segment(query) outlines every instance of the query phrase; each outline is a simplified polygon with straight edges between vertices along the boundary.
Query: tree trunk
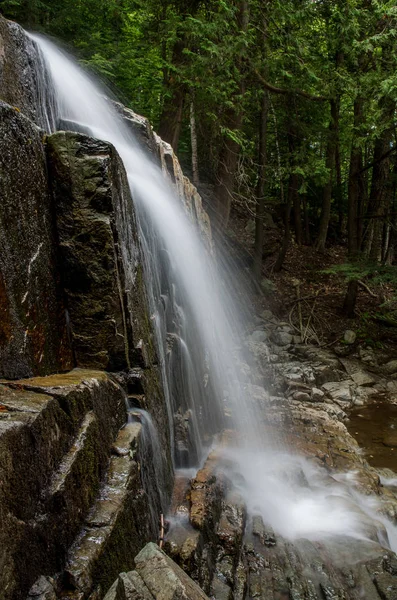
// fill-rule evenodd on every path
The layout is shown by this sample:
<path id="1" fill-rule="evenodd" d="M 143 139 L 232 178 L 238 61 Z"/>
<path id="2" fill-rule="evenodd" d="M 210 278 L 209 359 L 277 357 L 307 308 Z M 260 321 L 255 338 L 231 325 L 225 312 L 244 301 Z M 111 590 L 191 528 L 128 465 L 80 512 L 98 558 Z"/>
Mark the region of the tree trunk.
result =
<path id="1" fill-rule="evenodd" d="M 351 280 L 348 285 L 347 292 L 344 301 L 343 312 L 347 317 L 352 318 L 355 316 L 355 309 L 358 293 L 358 280 Z"/>
<path id="2" fill-rule="evenodd" d="M 188 91 L 183 79 L 183 75 L 179 72 L 183 69 L 185 61 L 185 52 L 188 42 L 182 30 L 172 49 L 172 61 L 173 68 L 171 73 L 166 67 L 163 71 L 163 82 L 165 91 L 163 99 L 163 105 L 159 123 L 158 133 L 160 137 L 171 145 L 175 152 L 177 152 L 182 126 L 185 99 Z M 201 0 L 184 0 L 178 7 L 183 20 L 189 16 L 194 16 L 197 12 L 200 6 Z M 167 60 L 167 48 L 165 42 L 162 45 L 162 57 L 165 64 Z M 167 16 L 167 3 L 164 2 L 161 17 L 164 22 Z"/>
<path id="3" fill-rule="evenodd" d="M 360 208 L 363 204 L 363 199 L 362 195 L 364 187 L 362 175 L 363 161 L 362 150 L 357 142 L 357 132 L 363 120 L 363 99 L 360 97 L 355 100 L 354 107 L 354 129 L 351 154 L 350 159 L 350 164 L 348 190 L 348 252 L 350 257 L 354 257 L 358 254 L 360 247 L 361 229 Z"/>
<path id="4" fill-rule="evenodd" d="M 257 281 L 260 281 L 262 272 L 262 258 L 264 238 L 264 229 L 263 220 L 265 209 L 265 192 L 266 174 L 267 152 L 267 125 L 269 105 L 268 93 L 264 91 L 262 99 L 259 135 L 258 172 L 258 181 L 256 193 L 257 199 L 256 206 L 255 229 L 254 271 L 254 275 Z"/>
<path id="5" fill-rule="evenodd" d="M 298 192 L 294 196 L 293 202 L 294 222 L 295 234 L 295 238 L 296 242 L 299 246 L 302 245 L 303 237 L 302 223 L 301 208 L 301 198 Z"/>
<path id="6" fill-rule="evenodd" d="M 389 149 L 392 135 L 391 129 L 385 129 L 381 136 L 376 140 L 374 148 L 372 177 L 370 194 L 366 216 L 367 221 L 366 226 L 364 242 L 365 255 L 374 261 L 380 260 L 381 256 L 382 238 L 383 226 L 387 204 L 388 190 L 388 186 L 390 182 L 390 162 L 389 157 L 383 158 Z"/>
<path id="7" fill-rule="evenodd" d="M 214 195 L 216 199 L 216 204 L 215 217 L 219 226 L 226 228 L 229 220 L 235 182 L 235 177 L 240 148 L 239 144 L 229 136 L 225 138 L 220 154 L 217 173 L 217 182 L 214 189 Z M 231 131 L 236 132 L 240 132 L 242 127 L 243 117 L 240 107 L 234 107 L 229 110 L 226 116 L 225 123 L 226 127 Z M 240 30 L 243 32 L 247 31 L 249 19 L 249 10 L 247 0 L 239 0 L 239 7 L 238 22 Z M 242 54 L 237 61 L 237 67 L 240 73 L 240 83 L 238 96 L 242 97 L 245 92 L 245 81 L 243 73 Z"/>
<path id="8" fill-rule="evenodd" d="M 305 193 L 303 196 L 303 211 L 304 215 L 305 237 L 305 244 L 309 246 L 311 245 L 311 241 L 310 226 L 308 210 L 307 205 L 307 196 Z"/>
<path id="9" fill-rule="evenodd" d="M 195 114 L 194 99 L 192 98 L 190 106 L 190 128 L 191 140 L 192 162 L 192 172 L 193 184 L 197 187 L 199 184 L 199 170 L 198 161 L 197 138 L 196 123 Z"/>
<path id="10" fill-rule="evenodd" d="M 326 167 L 329 172 L 329 177 L 323 192 L 323 200 L 318 235 L 316 243 L 316 250 L 319 252 L 325 252 L 325 248 L 329 223 L 330 219 L 332 194 L 333 175 L 335 164 L 336 141 L 336 137 L 338 125 L 338 105 L 336 101 L 332 99 L 331 104 L 331 121 L 330 121 L 328 137 L 326 153 Z"/>
<path id="11" fill-rule="evenodd" d="M 291 173 L 289 179 L 287 199 L 285 214 L 284 234 L 281 249 L 274 267 L 274 272 L 279 272 L 281 269 L 285 259 L 288 249 L 290 243 L 291 233 L 290 229 L 291 211 L 292 207 L 295 202 L 295 198 L 298 193 L 299 177 L 296 173 Z"/>

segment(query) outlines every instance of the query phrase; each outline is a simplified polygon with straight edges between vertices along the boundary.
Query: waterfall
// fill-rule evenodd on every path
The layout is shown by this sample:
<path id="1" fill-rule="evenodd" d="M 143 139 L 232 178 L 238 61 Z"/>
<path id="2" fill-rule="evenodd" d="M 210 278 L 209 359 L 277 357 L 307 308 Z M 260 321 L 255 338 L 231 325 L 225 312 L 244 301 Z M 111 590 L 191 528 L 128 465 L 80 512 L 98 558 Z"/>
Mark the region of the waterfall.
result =
<path id="1" fill-rule="evenodd" d="M 138 218 L 146 282 L 152 321 L 154 326 L 169 421 L 170 434 L 176 467 L 198 466 L 206 455 L 214 435 L 229 426 L 229 414 L 243 441 L 239 449 L 230 451 L 228 455 L 230 472 L 252 512 L 260 513 L 266 522 L 287 537 L 298 538 L 322 539 L 327 535 L 342 535 L 365 539 L 365 518 L 381 521 L 387 529 L 391 546 L 397 548 L 396 530 L 387 519 L 375 514 L 374 504 L 358 496 L 347 478 L 331 482 L 326 471 L 286 452 L 267 448 L 263 423 L 258 424 L 241 367 L 248 360 L 240 348 L 244 327 L 232 296 L 224 285 L 224 275 L 210 255 L 200 235 L 158 167 L 146 156 L 111 102 L 107 100 L 102 90 L 68 57 L 53 44 L 42 37 L 32 36 L 42 51 L 51 76 L 57 123 L 73 122 L 78 129 L 113 144 L 124 162 Z M 153 432 L 149 415 L 141 414 L 148 432 Z"/>
<path id="2" fill-rule="evenodd" d="M 171 439 L 175 465 L 185 467 L 200 464 L 205 455 L 213 435 L 222 430 L 226 403 L 234 406 L 233 412 L 241 411 L 243 395 L 235 354 L 242 337 L 237 314 L 223 288 L 222 278 L 200 235 L 158 167 L 143 152 L 114 106 L 92 80 L 71 60 L 53 44 L 42 37 L 32 36 L 39 46 L 48 65 L 56 98 L 58 120 L 63 126 L 71 122 L 77 124 L 78 129 L 90 131 L 94 137 L 113 143 L 122 158 L 127 174 L 137 215 L 143 252 L 144 271 L 152 321 L 155 329 L 157 348 L 167 406 Z"/>

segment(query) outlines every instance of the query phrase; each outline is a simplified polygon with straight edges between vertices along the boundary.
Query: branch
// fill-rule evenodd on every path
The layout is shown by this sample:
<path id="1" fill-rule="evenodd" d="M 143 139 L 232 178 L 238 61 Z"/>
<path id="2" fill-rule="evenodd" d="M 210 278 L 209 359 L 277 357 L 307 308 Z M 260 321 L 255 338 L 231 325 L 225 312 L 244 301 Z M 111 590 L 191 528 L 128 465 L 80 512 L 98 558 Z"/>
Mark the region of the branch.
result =
<path id="1" fill-rule="evenodd" d="M 356 282 L 369 294 L 373 297 L 376 298 L 378 298 L 378 296 L 371 290 L 370 289 L 363 281 L 359 280 Z"/>
<path id="2" fill-rule="evenodd" d="M 294 94 L 299 95 L 309 100 L 321 102 L 329 100 L 329 98 L 325 96 L 319 96 L 313 95 L 309 93 L 299 89 L 290 89 L 280 88 L 273 85 L 266 81 L 255 67 L 253 70 L 259 80 L 265 88 L 269 91 L 273 93 L 281 94 L 285 95 L 290 94 Z"/>
<path id="3" fill-rule="evenodd" d="M 387 158 L 392 154 L 397 151 L 397 147 L 394 147 L 390 149 L 375 161 L 365 166 L 361 169 L 352 174 L 354 175 L 352 176 L 356 176 L 370 169 L 381 162 Z"/>

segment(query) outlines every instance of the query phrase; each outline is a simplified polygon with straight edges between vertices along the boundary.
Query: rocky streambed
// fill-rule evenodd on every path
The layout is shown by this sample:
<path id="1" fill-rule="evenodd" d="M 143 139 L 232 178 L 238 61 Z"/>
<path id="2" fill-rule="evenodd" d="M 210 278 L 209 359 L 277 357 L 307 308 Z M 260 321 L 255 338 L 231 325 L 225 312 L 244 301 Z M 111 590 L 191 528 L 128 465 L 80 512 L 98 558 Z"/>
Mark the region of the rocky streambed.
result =
<path id="1" fill-rule="evenodd" d="M 233 445 L 233 433 L 227 434 L 192 480 L 183 473 L 175 490 L 165 550 L 196 580 L 209 596 L 218 599 L 254 598 L 273 599 L 397 599 L 397 559 L 390 547 L 396 548 L 397 498 L 393 472 L 382 467 L 397 468 L 397 462 L 372 463 L 350 432 L 356 428 L 356 418 L 365 418 L 366 412 L 377 411 L 377 419 L 384 430 L 391 414 L 395 414 L 394 398 L 395 381 L 390 374 L 393 363 L 378 364 L 377 355 L 369 348 L 343 345 L 336 351 L 301 345 L 288 324 L 280 322 L 267 310 L 245 342 L 257 360 L 249 376 L 255 383 L 247 385 L 247 392 L 256 404 L 265 436 L 283 441 L 265 451 L 263 462 L 258 456 L 241 457 L 243 449 L 225 451 L 225 446 Z M 279 511 L 268 505 L 279 504 Z M 367 444 L 365 437 L 359 437 L 361 443 Z M 365 416 L 357 417 L 358 410 Z"/>

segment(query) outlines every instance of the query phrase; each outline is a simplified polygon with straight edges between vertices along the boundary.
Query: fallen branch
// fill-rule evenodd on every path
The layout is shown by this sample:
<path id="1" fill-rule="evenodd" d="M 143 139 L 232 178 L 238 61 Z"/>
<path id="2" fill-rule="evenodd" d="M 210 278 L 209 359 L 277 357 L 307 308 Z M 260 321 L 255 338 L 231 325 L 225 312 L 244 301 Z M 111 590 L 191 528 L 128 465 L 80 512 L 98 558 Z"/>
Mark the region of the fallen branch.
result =
<path id="1" fill-rule="evenodd" d="M 378 298 L 377 294 L 374 293 L 363 281 L 359 280 L 357 282 L 359 286 L 360 286 L 370 295 L 375 298 Z"/>

